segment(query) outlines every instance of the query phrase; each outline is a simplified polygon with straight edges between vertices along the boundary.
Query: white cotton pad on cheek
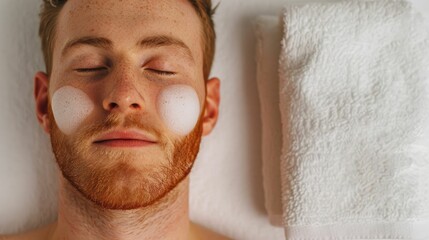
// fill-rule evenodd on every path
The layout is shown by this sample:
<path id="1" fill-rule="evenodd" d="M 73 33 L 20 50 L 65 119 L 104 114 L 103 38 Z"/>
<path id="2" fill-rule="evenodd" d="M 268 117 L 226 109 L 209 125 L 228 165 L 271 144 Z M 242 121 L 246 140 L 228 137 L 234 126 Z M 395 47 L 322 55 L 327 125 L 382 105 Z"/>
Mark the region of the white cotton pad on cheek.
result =
<path id="1" fill-rule="evenodd" d="M 57 90 L 54 94 L 52 98 L 52 109 L 54 117 L 59 129 L 65 134 L 69 135 L 74 132 L 85 119 L 87 117 L 88 117 L 94 108 L 94 104 L 86 94 L 82 91 L 76 88 L 70 86 L 66 86 Z"/>
<path id="2" fill-rule="evenodd" d="M 168 127 L 172 131 L 180 135 L 187 135 L 192 131 L 196 124 L 198 120 L 200 113 L 200 104 L 198 96 L 195 90 L 191 86 L 185 85 L 179 84 L 181 85 L 173 85 L 169 86 L 162 90 L 158 97 L 158 110 L 164 122 Z"/>

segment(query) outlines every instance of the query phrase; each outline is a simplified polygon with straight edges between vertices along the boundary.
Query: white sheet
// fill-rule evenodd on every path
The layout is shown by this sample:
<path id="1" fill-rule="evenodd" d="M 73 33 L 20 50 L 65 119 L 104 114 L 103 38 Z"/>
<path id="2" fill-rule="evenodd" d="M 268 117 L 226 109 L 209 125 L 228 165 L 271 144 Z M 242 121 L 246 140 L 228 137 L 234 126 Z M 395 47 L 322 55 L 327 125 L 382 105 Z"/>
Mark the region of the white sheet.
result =
<path id="1" fill-rule="evenodd" d="M 255 39 L 252 29 L 252 20 L 259 14 L 277 14 L 287 0 L 223 0 L 220 5 L 215 16 L 216 30 L 218 35 L 216 57 L 212 74 L 221 78 L 221 105 L 219 122 L 212 134 L 204 139 L 199 156 L 191 177 L 191 188 L 190 211 L 191 219 L 229 236 L 234 239 L 275 240 L 284 239 L 283 229 L 270 226 L 264 206 L 262 179 L 260 110 L 255 77 Z M 0 233 L 11 233 L 30 229 L 52 221 L 55 216 L 56 200 L 55 178 L 53 172 L 54 167 L 48 139 L 37 125 L 32 94 L 32 79 L 35 71 L 43 67 L 39 41 L 37 35 L 39 0 L 1 0 L 0 5 L 0 108 L 2 112 L 0 119 L 0 153 Z M 425 0 L 414 0 L 427 15 L 429 15 L 429 3 Z M 220 0 L 212 0 L 216 4 Z"/>

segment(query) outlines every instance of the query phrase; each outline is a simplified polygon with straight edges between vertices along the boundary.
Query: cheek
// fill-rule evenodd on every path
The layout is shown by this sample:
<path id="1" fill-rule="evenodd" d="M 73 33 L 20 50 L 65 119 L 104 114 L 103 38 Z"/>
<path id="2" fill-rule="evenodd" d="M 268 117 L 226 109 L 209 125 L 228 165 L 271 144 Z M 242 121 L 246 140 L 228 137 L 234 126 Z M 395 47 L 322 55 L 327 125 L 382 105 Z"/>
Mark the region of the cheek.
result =
<path id="1" fill-rule="evenodd" d="M 168 127 L 172 131 L 180 135 L 186 135 L 190 133 L 194 128 L 198 120 L 200 113 L 200 104 L 198 96 L 195 90 L 191 87 L 187 85 L 171 85 L 162 90 L 158 97 L 157 101 L 157 105 L 159 113 L 164 122 Z"/>
<path id="2" fill-rule="evenodd" d="M 94 105 L 88 96 L 82 91 L 76 88 L 70 86 L 66 86 L 59 89 L 53 94 L 52 101 L 52 109 L 56 124 L 57 124 L 59 129 L 65 134 L 69 135 L 75 131 L 78 127 L 90 114 L 94 110 Z"/>

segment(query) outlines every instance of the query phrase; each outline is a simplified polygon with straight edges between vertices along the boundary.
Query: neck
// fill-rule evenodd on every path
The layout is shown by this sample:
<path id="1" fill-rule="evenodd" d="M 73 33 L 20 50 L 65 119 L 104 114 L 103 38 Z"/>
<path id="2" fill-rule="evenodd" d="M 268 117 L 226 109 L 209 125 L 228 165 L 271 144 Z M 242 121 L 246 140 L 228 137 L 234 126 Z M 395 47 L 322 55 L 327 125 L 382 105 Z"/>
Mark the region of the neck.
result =
<path id="1" fill-rule="evenodd" d="M 189 238 L 189 227 L 190 225 L 188 213 L 189 175 L 185 179 L 163 198 L 151 205 L 140 209 L 124 210 L 115 210 L 105 209 L 100 207 L 83 196 L 59 174 L 60 178 L 59 198 L 58 207 L 58 219 L 52 234 L 51 240 L 67 240 L 80 239 L 84 240 L 115 239 L 119 240 L 136 239 L 147 239 L 184 240 Z"/>

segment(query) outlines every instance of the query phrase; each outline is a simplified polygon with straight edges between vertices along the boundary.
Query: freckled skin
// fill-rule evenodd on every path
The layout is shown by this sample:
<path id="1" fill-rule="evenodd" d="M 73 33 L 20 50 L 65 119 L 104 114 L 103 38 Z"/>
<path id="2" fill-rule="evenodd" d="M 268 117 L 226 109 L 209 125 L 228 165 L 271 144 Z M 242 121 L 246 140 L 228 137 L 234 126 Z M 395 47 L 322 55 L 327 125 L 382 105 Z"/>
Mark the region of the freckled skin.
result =
<path id="1" fill-rule="evenodd" d="M 57 29 L 53 44 L 52 69 L 50 75 L 38 72 L 35 77 L 35 92 L 37 117 L 43 128 L 50 136 L 59 171 L 59 196 L 58 217 L 54 225 L 38 237 L 27 235 L 11 239 L 116 239 L 120 240 L 139 239 L 189 240 L 194 239 L 227 239 L 222 236 L 195 226 L 189 219 L 188 208 L 189 174 L 199 149 L 201 137 L 209 134 L 217 121 L 219 98 L 219 78 L 204 79 L 203 64 L 202 24 L 197 12 L 188 0 L 69 0 L 60 12 L 56 25 Z M 157 111 L 156 102 L 157 96 L 170 85 L 186 85 L 194 89 L 197 96 L 201 115 L 194 130 L 185 137 L 175 134 L 162 120 Z M 72 86 L 85 92 L 95 105 L 94 109 L 85 121 L 84 127 L 69 135 L 64 135 L 59 130 L 49 109 L 49 102 L 56 90 L 66 86 Z M 155 144 L 132 149 L 115 148 L 99 145 L 98 137 L 116 127 L 129 128 L 134 127 L 155 138 Z M 141 41 L 155 36 L 159 39 L 175 39 L 189 47 L 188 51 L 172 46 L 142 46 Z M 64 53 L 65 46 L 72 40 L 83 39 L 103 39 L 104 46 L 85 43 Z M 157 74 L 153 69 L 176 73 L 173 77 Z M 79 69 L 92 69 L 102 67 L 103 71 L 79 71 Z"/>

